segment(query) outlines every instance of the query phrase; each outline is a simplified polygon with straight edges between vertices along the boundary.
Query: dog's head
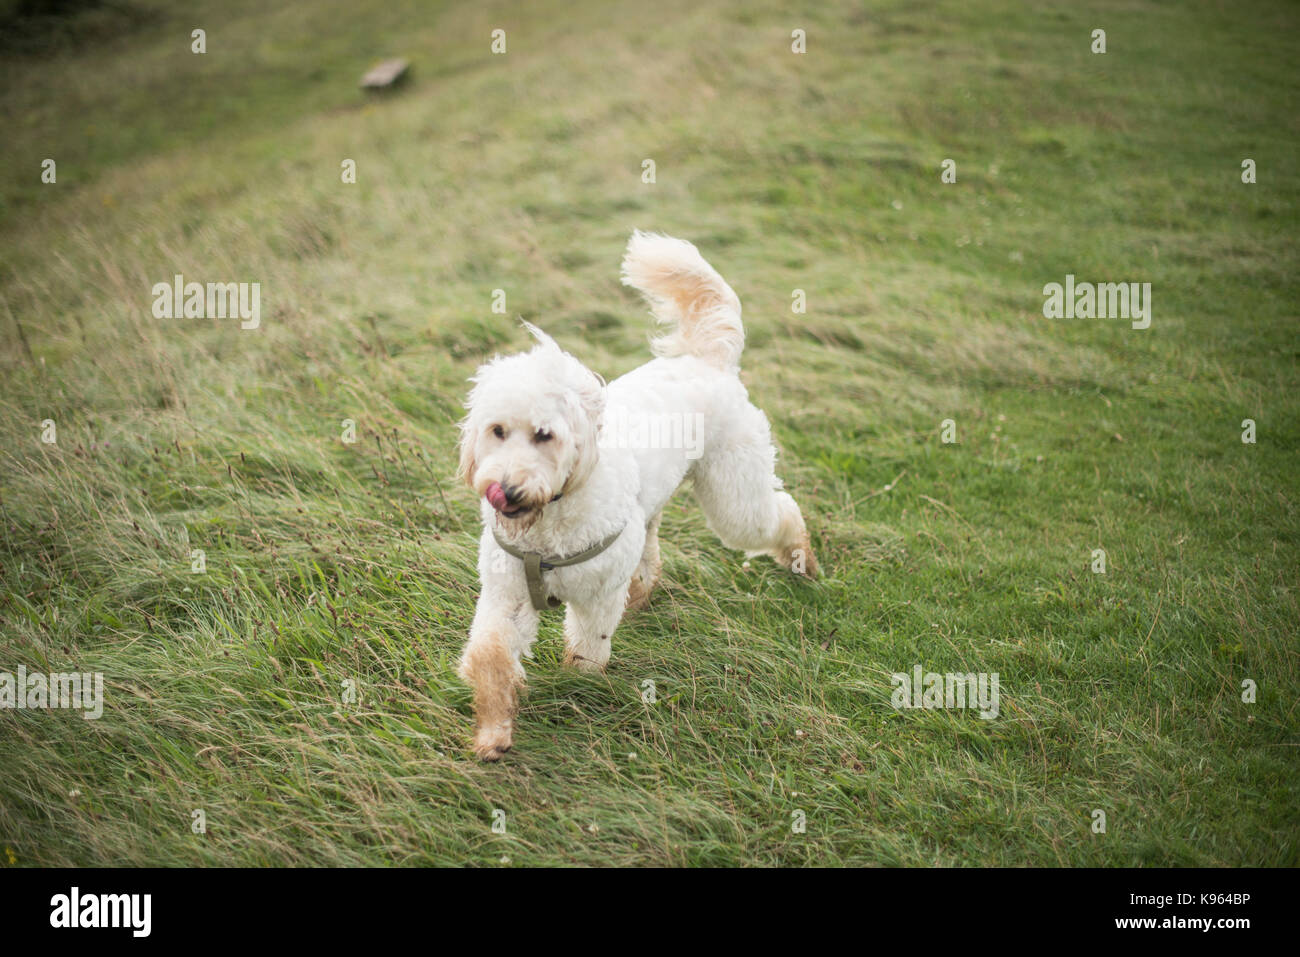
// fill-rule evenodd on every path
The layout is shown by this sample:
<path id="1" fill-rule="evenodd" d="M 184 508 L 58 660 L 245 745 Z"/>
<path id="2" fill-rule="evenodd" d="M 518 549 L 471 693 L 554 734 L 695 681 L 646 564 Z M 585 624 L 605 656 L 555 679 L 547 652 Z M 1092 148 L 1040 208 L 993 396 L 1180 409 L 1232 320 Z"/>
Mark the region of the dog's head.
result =
<path id="1" fill-rule="evenodd" d="M 467 403 L 468 414 L 461 424 L 459 474 L 479 496 L 485 497 L 501 517 L 523 529 L 537 520 L 545 506 L 560 495 L 579 488 L 597 462 L 599 426 L 605 402 L 603 381 L 536 327 L 524 323 L 539 343 L 528 353 L 494 359 L 478 368 Z"/>

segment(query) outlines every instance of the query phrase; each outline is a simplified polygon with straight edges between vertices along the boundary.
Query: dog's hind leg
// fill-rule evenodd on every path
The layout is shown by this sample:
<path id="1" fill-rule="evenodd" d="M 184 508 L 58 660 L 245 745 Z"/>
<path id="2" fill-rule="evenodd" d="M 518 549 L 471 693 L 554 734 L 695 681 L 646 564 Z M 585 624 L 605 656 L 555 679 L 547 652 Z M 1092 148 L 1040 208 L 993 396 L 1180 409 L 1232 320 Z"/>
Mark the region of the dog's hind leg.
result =
<path id="1" fill-rule="evenodd" d="M 646 528 L 646 539 L 642 556 L 630 580 L 626 608 L 630 610 L 640 609 L 648 603 L 650 596 L 660 577 L 662 566 L 659 548 L 658 531 L 662 516 L 662 512 L 655 514 L 648 522 Z"/>
<path id="2" fill-rule="evenodd" d="M 591 602 L 572 602 L 567 605 L 564 629 L 566 644 L 564 663 L 584 671 L 599 672 L 604 670 L 610 657 L 612 635 L 624 612 L 627 596 L 626 587 Z"/>
<path id="3" fill-rule="evenodd" d="M 818 574 L 818 566 L 799 506 L 789 494 L 781 489 L 781 482 L 774 474 L 775 456 L 766 419 L 758 409 L 749 406 L 745 414 L 745 427 L 732 430 L 726 445 L 712 449 L 699 462 L 694 473 L 694 491 L 710 527 L 725 545 L 754 554 L 767 554 L 791 571 L 814 579 Z"/>

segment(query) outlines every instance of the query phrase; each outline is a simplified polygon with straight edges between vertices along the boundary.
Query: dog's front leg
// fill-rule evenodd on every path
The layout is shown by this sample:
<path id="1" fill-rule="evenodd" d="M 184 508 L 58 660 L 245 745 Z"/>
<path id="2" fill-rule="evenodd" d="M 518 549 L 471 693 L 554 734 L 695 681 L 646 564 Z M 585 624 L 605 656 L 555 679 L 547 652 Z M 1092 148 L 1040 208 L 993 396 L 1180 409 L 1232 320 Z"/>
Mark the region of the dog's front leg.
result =
<path id="1" fill-rule="evenodd" d="M 460 662 L 459 674 L 473 689 L 476 724 L 474 747 L 477 756 L 484 761 L 496 761 L 512 747 L 514 719 L 517 709 L 518 693 L 524 684 L 524 673 L 520 659 L 536 637 L 537 617 L 529 608 L 520 606 L 511 611 L 500 603 L 502 598 L 485 590 L 479 600 L 467 643 Z"/>
<path id="2" fill-rule="evenodd" d="M 566 642 L 565 663 L 581 670 L 595 672 L 603 671 L 609 660 L 613 633 L 624 612 L 627 598 L 628 585 L 625 581 L 621 588 L 591 601 L 571 601 L 567 606 L 564 627 Z"/>

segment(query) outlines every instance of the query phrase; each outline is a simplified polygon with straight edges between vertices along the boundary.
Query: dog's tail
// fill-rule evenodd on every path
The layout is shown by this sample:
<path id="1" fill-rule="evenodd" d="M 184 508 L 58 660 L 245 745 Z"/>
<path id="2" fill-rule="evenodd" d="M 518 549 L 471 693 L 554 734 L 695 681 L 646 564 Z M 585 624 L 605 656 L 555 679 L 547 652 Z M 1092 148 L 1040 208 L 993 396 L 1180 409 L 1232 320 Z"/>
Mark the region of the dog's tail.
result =
<path id="1" fill-rule="evenodd" d="M 645 294 L 656 321 L 674 328 L 652 341 L 651 346 L 655 354 L 666 357 L 685 355 L 696 356 L 723 370 L 737 369 L 744 342 L 740 301 L 732 289 L 690 242 L 663 235 L 638 231 L 630 238 L 622 265 L 622 281 Z"/>

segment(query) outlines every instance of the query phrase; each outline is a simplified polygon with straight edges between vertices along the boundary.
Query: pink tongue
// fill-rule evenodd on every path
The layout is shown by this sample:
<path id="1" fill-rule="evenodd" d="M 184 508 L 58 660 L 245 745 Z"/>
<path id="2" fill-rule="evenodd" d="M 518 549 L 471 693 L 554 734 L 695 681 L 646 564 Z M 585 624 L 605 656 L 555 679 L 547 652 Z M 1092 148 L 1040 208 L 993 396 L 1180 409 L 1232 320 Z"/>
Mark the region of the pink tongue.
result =
<path id="1" fill-rule="evenodd" d="M 508 503 L 506 496 L 500 484 L 496 482 L 492 482 L 487 488 L 485 495 L 490 504 L 499 511 L 505 509 Z"/>

